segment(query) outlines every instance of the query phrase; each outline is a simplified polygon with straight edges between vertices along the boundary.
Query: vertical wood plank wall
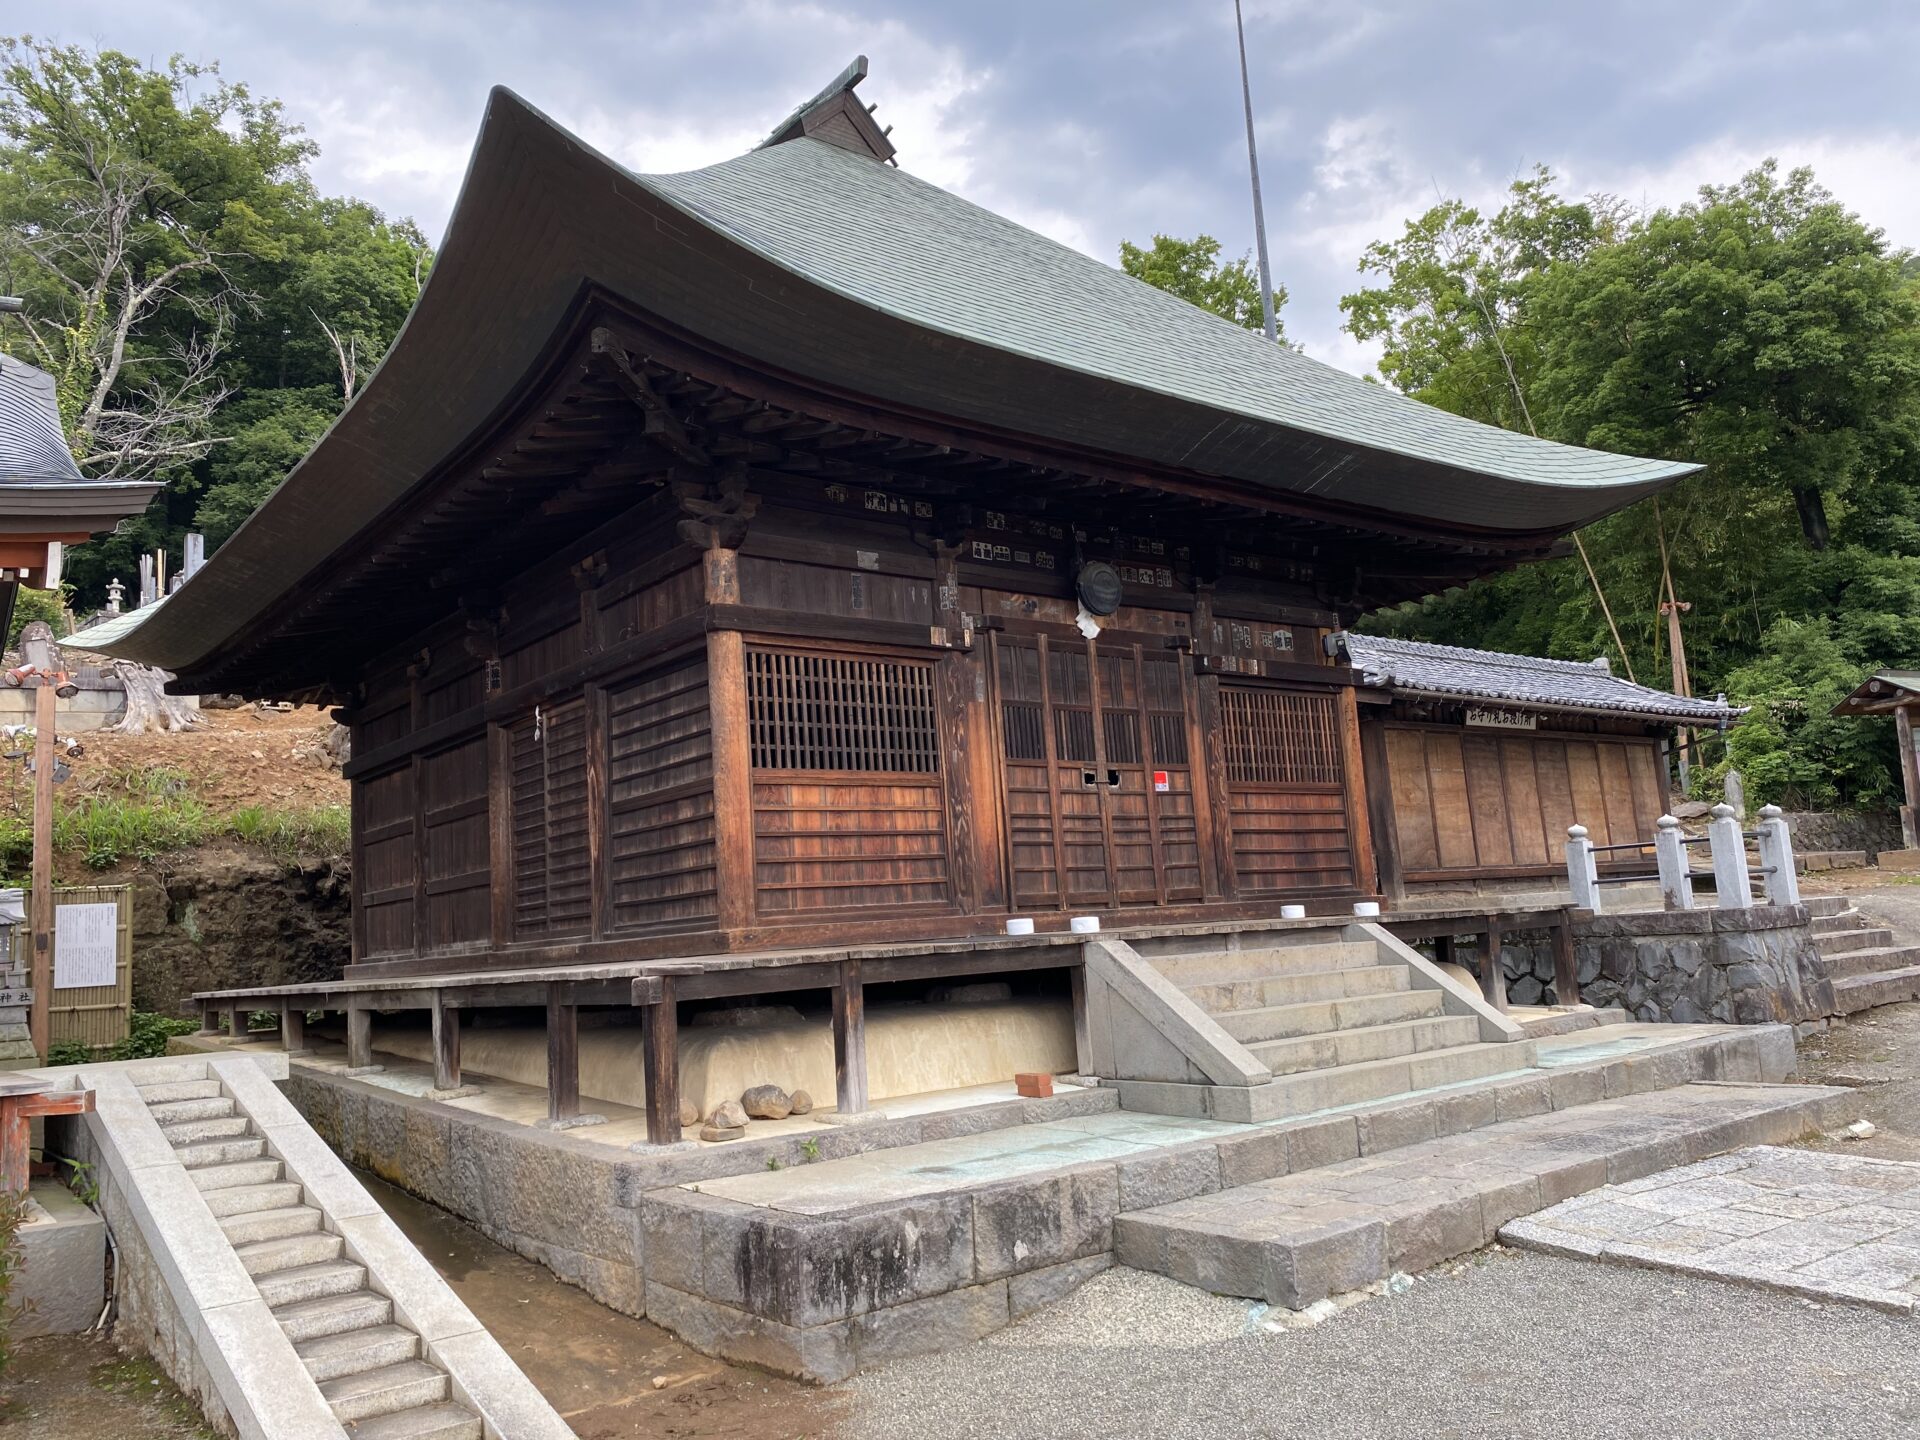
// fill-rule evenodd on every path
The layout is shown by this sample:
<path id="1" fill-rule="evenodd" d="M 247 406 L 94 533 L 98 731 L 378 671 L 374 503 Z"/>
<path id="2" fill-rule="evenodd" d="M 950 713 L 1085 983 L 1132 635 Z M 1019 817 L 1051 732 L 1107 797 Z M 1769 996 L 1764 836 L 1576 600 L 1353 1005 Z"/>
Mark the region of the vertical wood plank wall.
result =
<path id="1" fill-rule="evenodd" d="M 1382 729 L 1397 860 L 1406 880 L 1415 882 L 1462 874 L 1554 873 L 1563 865 L 1567 828 L 1576 823 L 1586 826 L 1596 844 L 1650 843 L 1664 802 L 1657 740 L 1638 736 L 1565 734 L 1504 735 L 1388 722 Z"/>

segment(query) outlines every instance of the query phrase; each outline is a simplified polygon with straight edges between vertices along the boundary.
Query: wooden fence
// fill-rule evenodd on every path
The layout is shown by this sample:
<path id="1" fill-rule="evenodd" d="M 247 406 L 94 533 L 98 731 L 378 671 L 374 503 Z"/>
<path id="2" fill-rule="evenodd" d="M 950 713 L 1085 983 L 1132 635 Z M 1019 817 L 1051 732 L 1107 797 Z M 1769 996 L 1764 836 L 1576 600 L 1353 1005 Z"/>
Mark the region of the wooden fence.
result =
<path id="1" fill-rule="evenodd" d="M 117 907 L 115 981 L 114 985 L 49 990 L 49 1042 L 78 1041 L 96 1049 L 112 1045 L 126 1039 L 130 1031 L 132 967 L 131 915 L 132 905 L 131 886 L 56 888 L 53 895 L 55 909 L 68 904 L 113 904 Z M 31 945 L 31 917 L 21 933 L 22 944 Z M 57 974 L 57 926 L 52 971 Z"/>

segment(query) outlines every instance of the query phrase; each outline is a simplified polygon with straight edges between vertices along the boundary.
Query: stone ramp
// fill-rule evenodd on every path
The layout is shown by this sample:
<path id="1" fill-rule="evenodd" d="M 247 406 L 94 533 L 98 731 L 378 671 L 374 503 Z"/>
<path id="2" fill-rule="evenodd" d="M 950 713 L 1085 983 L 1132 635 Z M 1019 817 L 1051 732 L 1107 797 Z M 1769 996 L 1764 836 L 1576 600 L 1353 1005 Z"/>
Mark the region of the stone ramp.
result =
<path id="1" fill-rule="evenodd" d="M 1114 1226 L 1115 1259 L 1213 1292 L 1255 1298 L 1294 1309 L 1386 1279 L 1394 1273 L 1422 1271 L 1481 1247 L 1516 1218 L 1612 1183 L 1623 1183 L 1741 1146 L 1795 1140 L 1840 1124 L 1859 1103 L 1851 1091 L 1826 1087 L 1698 1083 L 1575 1106 L 1294 1173 L 1117 1217 Z"/>
<path id="2" fill-rule="evenodd" d="M 96 1110 L 69 1123 L 60 1148 L 93 1164 L 104 1214 L 117 1243 L 118 1339 L 147 1349 L 218 1430 L 253 1440 L 566 1440 L 573 1432 L 274 1086 L 286 1074 L 284 1054 L 124 1062 L 39 1072 L 95 1091 Z"/>
<path id="3" fill-rule="evenodd" d="M 1613 1261 L 1771 1288 L 1810 1299 L 1863 1304 L 1904 1316 L 1920 1309 L 1920 1164 L 1762 1145 L 1591 1192 L 1502 1227 L 1500 1237 L 1509 1244 L 1566 1256 Z"/>

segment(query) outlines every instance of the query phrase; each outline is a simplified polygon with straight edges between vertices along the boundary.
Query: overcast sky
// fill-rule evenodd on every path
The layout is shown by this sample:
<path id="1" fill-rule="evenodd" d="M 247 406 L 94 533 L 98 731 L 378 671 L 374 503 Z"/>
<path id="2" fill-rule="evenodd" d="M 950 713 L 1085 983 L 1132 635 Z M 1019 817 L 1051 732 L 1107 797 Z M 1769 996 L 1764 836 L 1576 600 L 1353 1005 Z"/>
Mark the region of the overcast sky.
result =
<path id="1" fill-rule="evenodd" d="M 261 0 L 0 0 L 0 31 L 124 49 L 153 62 L 179 51 L 279 99 L 320 145 L 319 184 L 416 219 L 436 238 L 447 218 L 490 85 L 505 84 L 607 153 L 644 172 L 692 168 L 738 154 L 861 51 L 873 65 L 861 94 L 893 128 L 903 168 L 1111 263 L 1121 239 L 1207 231 L 1236 255 L 1251 247 L 1252 226 L 1230 0 L 571 0 L 331 0 L 324 5 Z M 1900 246 L 1920 246 L 1920 5 L 1894 0 L 1616 0 L 1579 6 L 1560 0 L 1246 0 L 1249 53 L 1274 270 L 1292 292 L 1284 324 L 1317 358 L 1364 371 L 1373 357 L 1342 333 L 1338 297 L 1355 286 L 1359 251 L 1447 193 L 1487 200 L 1537 160 L 1554 166 L 1570 192 L 1605 190 L 1651 205 L 1676 203 L 1770 155 L 1815 168 L 1822 181 Z"/>

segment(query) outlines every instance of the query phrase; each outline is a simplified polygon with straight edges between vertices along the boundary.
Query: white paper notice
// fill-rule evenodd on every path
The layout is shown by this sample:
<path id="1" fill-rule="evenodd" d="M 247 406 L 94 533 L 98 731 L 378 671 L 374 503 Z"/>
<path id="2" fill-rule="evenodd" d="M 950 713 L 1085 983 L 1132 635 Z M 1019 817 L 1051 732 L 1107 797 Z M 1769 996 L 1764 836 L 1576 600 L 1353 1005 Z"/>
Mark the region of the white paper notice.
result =
<path id="1" fill-rule="evenodd" d="M 116 979 L 118 905 L 111 903 L 58 905 L 55 909 L 54 956 L 54 986 L 55 990 L 113 985 Z"/>

